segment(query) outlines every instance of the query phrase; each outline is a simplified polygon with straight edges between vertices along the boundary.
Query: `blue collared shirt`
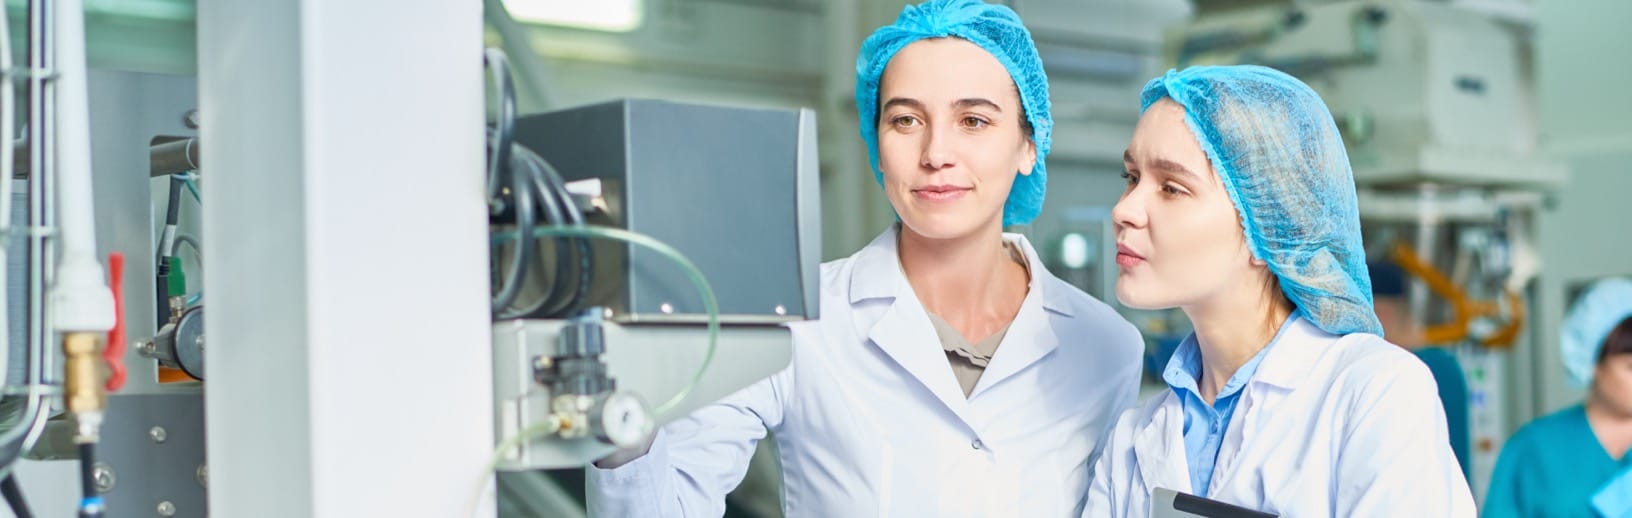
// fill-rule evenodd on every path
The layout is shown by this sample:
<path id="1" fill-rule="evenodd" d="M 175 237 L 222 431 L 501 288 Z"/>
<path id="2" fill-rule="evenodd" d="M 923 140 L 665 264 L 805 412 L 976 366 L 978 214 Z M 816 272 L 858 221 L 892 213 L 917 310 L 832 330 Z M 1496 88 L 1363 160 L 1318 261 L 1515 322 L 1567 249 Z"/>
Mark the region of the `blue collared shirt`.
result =
<path id="1" fill-rule="evenodd" d="M 1240 393 L 1272 346 L 1299 316 L 1295 313 L 1288 317 L 1272 340 L 1229 378 L 1211 406 L 1200 397 L 1198 388 L 1203 366 L 1199 345 L 1193 333 L 1180 344 L 1168 362 L 1163 375 L 1164 380 L 1180 399 L 1185 412 L 1184 429 L 1185 452 L 1194 494 L 1206 498 L 1224 433 L 1229 429 L 1229 424 L 1240 397 Z"/>

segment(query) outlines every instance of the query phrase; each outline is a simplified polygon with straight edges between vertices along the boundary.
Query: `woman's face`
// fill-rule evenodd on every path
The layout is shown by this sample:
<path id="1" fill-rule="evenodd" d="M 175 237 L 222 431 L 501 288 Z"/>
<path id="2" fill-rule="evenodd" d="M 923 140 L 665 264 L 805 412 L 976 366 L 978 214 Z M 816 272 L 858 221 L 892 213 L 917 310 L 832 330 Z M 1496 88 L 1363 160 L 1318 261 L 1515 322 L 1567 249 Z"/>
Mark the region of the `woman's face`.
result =
<path id="1" fill-rule="evenodd" d="M 1127 188 L 1112 212 L 1117 234 L 1119 275 L 1117 298 L 1126 306 L 1143 309 L 1184 307 L 1203 301 L 1222 291 L 1269 275 L 1261 266 L 1255 267 L 1238 215 L 1221 181 L 1185 120 L 1184 108 L 1168 98 L 1155 103 L 1141 116 L 1124 157 Z"/>
<path id="2" fill-rule="evenodd" d="M 916 41 L 897 52 L 883 71 L 879 93 L 878 148 L 886 195 L 907 229 L 929 239 L 948 239 L 1001 230 L 1002 212 L 1017 173 L 1030 175 L 1037 156 L 1028 131 L 1021 126 L 1024 114 L 1014 82 L 996 58 L 973 43 L 955 37 Z"/>
<path id="3" fill-rule="evenodd" d="M 1609 354 L 1594 368 L 1593 389 L 1600 401 L 1616 414 L 1623 416 L 1632 416 L 1632 353 Z"/>

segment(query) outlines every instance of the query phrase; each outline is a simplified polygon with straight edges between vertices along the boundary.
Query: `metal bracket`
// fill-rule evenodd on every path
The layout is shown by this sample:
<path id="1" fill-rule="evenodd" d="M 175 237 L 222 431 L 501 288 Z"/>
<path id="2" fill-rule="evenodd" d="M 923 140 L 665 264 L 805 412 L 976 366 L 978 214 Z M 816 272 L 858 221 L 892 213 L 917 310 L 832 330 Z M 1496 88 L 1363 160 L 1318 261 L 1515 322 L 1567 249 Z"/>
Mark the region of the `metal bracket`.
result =
<path id="1" fill-rule="evenodd" d="M 53 81 L 60 78 L 60 73 L 53 69 L 22 67 L 12 67 L 11 69 L 5 70 L 0 70 L 0 78 L 15 80 L 20 79 L 40 79 L 46 81 Z"/>

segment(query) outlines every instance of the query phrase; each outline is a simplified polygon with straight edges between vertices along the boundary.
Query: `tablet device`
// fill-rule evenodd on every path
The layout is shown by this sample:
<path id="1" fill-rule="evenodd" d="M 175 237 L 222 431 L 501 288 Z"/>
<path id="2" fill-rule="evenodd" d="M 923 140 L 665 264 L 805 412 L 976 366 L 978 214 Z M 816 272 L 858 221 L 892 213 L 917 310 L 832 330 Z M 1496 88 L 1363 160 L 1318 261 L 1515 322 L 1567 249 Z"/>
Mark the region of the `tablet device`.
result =
<path id="1" fill-rule="evenodd" d="M 1157 487 L 1152 491 L 1151 518 L 1277 518 L 1277 515 L 1257 511 L 1164 488 Z"/>

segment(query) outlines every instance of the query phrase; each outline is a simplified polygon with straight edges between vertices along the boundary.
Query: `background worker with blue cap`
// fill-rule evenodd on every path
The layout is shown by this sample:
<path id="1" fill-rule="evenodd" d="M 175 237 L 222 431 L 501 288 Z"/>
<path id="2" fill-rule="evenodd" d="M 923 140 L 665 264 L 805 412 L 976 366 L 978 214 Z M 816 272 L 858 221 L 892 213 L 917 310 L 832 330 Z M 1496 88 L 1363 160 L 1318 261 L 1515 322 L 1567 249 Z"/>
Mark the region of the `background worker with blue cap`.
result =
<path id="1" fill-rule="evenodd" d="M 854 255 L 822 266 L 820 321 L 795 325 L 792 364 L 772 377 L 660 429 L 647 447 L 615 454 L 589 468 L 589 511 L 606 516 L 720 516 L 726 494 L 742 480 L 757 441 L 774 433 L 783 481 L 782 504 L 788 516 L 1075 516 L 1082 508 L 1089 468 L 1115 415 L 1135 402 L 1143 344 L 1136 329 L 1112 309 L 1050 274 L 1024 236 L 1002 233 L 1004 225 L 1028 223 L 1042 207 L 1051 130 L 1046 76 L 1031 36 L 1011 9 L 974 0 L 936 0 L 905 8 L 895 24 L 879 29 L 864 42 L 857 60 L 856 94 L 861 130 L 876 175 L 901 221 Z"/>
<path id="2" fill-rule="evenodd" d="M 1524 426 L 1505 443 L 1494 471 L 1482 515 L 1488 517 L 1551 516 L 1599 516 L 1609 518 L 1632 517 L 1632 432 L 1632 280 L 1612 277 L 1593 284 L 1573 306 L 1563 322 L 1560 339 L 1564 364 L 1572 381 L 1590 390 L 1585 402 L 1539 418 Z"/>
<path id="3" fill-rule="evenodd" d="M 1127 190 L 1112 212 L 1118 238 L 1118 300 L 1132 308 L 1181 308 L 1196 330 L 1175 352 L 1162 376 L 1170 388 L 1121 415 L 1092 474 L 1085 517 L 1143 517 L 1152 515 L 1153 494 L 1161 488 L 1284 516 L 1473 516 L 1474 501 L 1447 439 L 1446 420 L 1430 371 L 1410 353 L 1382 339 L 1364 259 L 1354 179 L 1340 135 L 1327 108 L 1314 91 L 1293 77 L 1263 66 L 1228 66 L 1175 70 L 1148 83 L 1141 96 L 1142 114 L 1125 155 Z"/>

